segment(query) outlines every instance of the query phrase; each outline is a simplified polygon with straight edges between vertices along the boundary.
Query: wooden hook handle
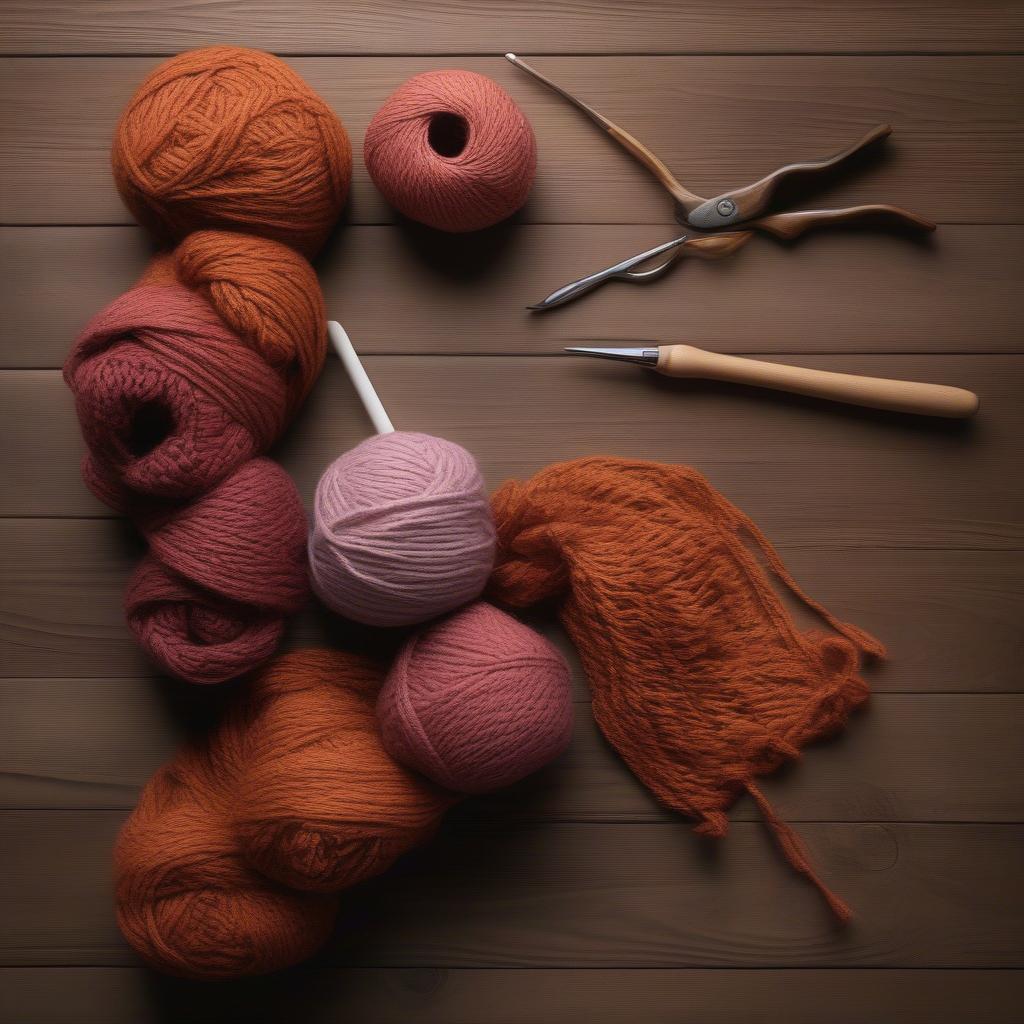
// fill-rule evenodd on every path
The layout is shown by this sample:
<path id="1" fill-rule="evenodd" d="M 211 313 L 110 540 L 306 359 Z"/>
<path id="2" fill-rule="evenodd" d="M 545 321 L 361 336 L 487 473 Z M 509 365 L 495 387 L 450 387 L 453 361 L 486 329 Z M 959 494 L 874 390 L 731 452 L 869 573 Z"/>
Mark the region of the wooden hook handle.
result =
<path id="1" fill-rule="evenodd" d="M 660 346 L 657 371 L 672 377 L 702 378 L 769 388 L 824 399 L 891 411 L 949 418 L 968 418 L 977 411 L 979 400 L 973 392 L 950 386 L 866 377 L 792 366 L 709 352 L 687 345 Z"/>

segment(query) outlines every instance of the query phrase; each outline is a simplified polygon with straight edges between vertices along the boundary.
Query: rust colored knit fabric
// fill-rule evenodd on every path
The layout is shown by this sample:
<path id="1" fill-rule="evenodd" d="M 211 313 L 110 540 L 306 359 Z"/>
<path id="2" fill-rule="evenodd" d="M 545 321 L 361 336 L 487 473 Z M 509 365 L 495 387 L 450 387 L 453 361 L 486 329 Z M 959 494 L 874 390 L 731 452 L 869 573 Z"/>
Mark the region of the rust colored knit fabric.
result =
<path id="1" fill-rule="evenodd" d="M 611 458 L 587 458 L 548 467 L 524 484 L 508 482 L 492 498 L 500 546 L 491 589 L 495 598 L 521 608 L 552 597 L 559 601 L 560 617 L 580 655 L 592 689 L 594 715 L 605 735 L 637 776 L 668 807 L 699 820 L 697 832 L 720 837 L 727 831 L 726 810 L 744 790 L 752 794 L 790 862 L 819 888 L 837 917 L 847 919 L 849 909 L 818 880 L 792 830 L 777 818 L 753 780 L 798 756 L 802 745 L 842 728 L 851 710 L 866 701 L 869 689 L 858 673 L 860 651 L 882 656 L 882 645 L 861 630 L 838 621 L 800 591 L 759 529 L 690 468 Z M 832 634 L 798 631 L 750 544 L 780 580 L 837 632 Z"/>

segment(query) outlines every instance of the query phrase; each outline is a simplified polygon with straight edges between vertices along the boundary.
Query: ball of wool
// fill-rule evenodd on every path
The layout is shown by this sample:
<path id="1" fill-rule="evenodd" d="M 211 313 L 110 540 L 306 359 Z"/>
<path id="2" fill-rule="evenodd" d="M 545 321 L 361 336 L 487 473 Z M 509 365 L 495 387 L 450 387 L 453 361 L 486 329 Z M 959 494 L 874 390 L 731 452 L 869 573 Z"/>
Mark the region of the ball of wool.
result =
<path id="1" fill-rule="evenodd" d="M 174 242 L 201 228 L 227 228 L 277 239 L 310 256 L 320 248 L 339 216 L 346 200 L 351 174 L 351 150 L 345 130 L 330 108 L 286 63 L 269 54 L 244 48 L 219 46 L 182 53 L 158 66 L 138 88 L 122 115 L 115 133 L 111 159 L 118 189 L 133 214 L 163 242 Z"/>
<path id="2" fill-rule="evenodd" d="M 247 461 L 213 489 L 185 507 L 159 508 L 136 519 L 150 547 L 129 583 L 125 599 L 127 622 L 148 654 L 165 670 L 194 683 L 219 683 L 250 670 L 271 656 L 283 633 L 285 618 L 301 609 L 309 593 L 305 565 L 306 519 L 301 500 L 289 476 L 271 460 L 260 458 Z"/>
<path id="3" fill-rule="evenodd" d="M 81 425 L 89 450 L 85 470 L 86 483 L 107 503 L 122 510 L 132 494 L 181 499 L 202 492 L 245 459 L 268 448 L 276 440 L 315 382 L 326 354 L 326 331 L 322 297 L 314 272 L 306 260 L 282 244 L 236 233 L 208 231 L 193 234 L 173 251 L 154 258 L 136 287 L 115 300 L 85 327 L 65 365 L 65 377 L 75 396 Z"/>
<path id="4" fill-rule="evenodd" d="M 399 626 L 420 622 L 447 612 L 478 597 L 486 584 L 494 559 L 495 533 L 482 475 L 473 457 L 460 445 L 422 433 L 399 432 L 372 437 L 339 457 L 320 477 L 314 501 L 314 522 L 308 548 L 313 589 L 330 609 L 370 626 Z"/>
<path id="5" fill-rule="evenodd" d="M 284 659 L 262 679 L 257 691 L 267 704 L 251 734 L 246 762 L 238 781 L 235 826 L 240 846 L 251 864 L 268 877 L 303 891 L 336 892 L 381 872 L 408 850 L 432 836 L 442 815 L 457 797 L 438 789 L 394 761 L 383 748 L 374 708 L 381 681 L 381 671 L 367 660 L 324 652 L 306 652 L 300 657 Z"/>
<path id="6" fill-rule="evenodd" d="M 256 676 L 218 728 L 180 753 L 149 781 L 117 841 L 114 864 L 118 922 L 126 939 L 154 968 L 195 977 L 233 977 L 279 969 L 303 960 L 328 938 L 337 905 L 336 895 L 286 887 L 264 874 L 264 868 L 305 889 L 333 890 L 386 869 L 398 855 L 431 833 L 444 811 L 456 798 L 394 763 L 376 738 L 375 700 L 382 672 L 366 659 L 337 651 L 305 651 L 283 657 Z"/>
<path id="7" fill-rule="evenodd" d="M 485 76 L 462 70 L 431 71 L 413 77 L 391 94 L 369 124 L 364 143 L 364 159 L 371 177 L 388 202 L 407 217 L 448 232 L 468 232 L 494 225 L 519 209 L 526 201 L 536 171 L 536 146 L 532 128 L 522 111 L 499 85 Z"/>
<path id="8" fill-rule="evenodd" d="M 282 431 L 286 421 L 287 397 L 285 380 L 223 323 L 206 300 L 180 285 L 146 286 L 133 289 L 116 299 L 85 327 L 65 365 L 64 376 L 75 397 L 78 418 L 87 447 L 83 468 L 84 480 L 97 496 L 118 510 L 129 511 L 138 498 L 186 499 L 207 490 L 244 461 L 267 449 Z"/>
<path id="9" fill-rule="evenodd" d="M 396 760 L 413 767 L 441 786 L 464 793 L 483 793 L 508 785 L 543 767 L 566 749 L 571 737 L 572 709 L 568 667 L 560 654 L 545 638 L 486 602 L 476 602 L 412 636 L 403 647 L 382 688 L 377 706 L 384 746 Z"/>

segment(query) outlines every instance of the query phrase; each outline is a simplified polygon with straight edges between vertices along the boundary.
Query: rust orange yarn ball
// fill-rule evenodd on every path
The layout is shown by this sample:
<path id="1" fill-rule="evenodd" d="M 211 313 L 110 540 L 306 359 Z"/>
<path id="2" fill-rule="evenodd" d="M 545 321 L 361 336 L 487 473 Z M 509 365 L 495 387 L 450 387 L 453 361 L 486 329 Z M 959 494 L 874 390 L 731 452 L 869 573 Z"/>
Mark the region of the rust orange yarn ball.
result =
<path id="1" fill-rule="evenodd" d="M 277 239 L 310 256 L 320 248 L 343 209 L 351 178 L 351 147 L 343 125 L 324 101 L 284 61 L 264 52 L 224 45 L 182 53 L 157 67 L 135 92 L 116 129 L 111 160 L 118 189 L 135 217 L 165 243 L 179 241 L 191 232 L 207 228 L 227 228 Z"/>

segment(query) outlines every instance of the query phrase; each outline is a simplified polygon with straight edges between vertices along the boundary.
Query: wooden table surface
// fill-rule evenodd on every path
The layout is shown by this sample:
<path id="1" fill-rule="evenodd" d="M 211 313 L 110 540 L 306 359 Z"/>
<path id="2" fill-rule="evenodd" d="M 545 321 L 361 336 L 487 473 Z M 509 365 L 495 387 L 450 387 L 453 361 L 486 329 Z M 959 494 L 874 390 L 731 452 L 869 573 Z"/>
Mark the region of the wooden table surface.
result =
<path id="1" fill-rule="evenodd" d="M 1024 3 L 987 0 L 808 1 L 356 0 L 352 2 L 7 0 L 0 9 L 0 211 L 4 306 L 0 329 L 0 650 L 0 1018 L 14 1022 L 286 1021 L 437 1022 L 1012 1021 L 1023 1013 L 1024 681 L 1024 459 L 1024 188 Z M 526 784 L 453 814 L 436 842 L 347 900 L 336 939 L 310 966 L 247 984 L 195 986 L 145 971 L 114 926 L 109 878 L 111 841 L 146 779 L 196 723 L 216 713 L 217 698 L 157 677 L 122 623 L 121 590 L 141 545 L 80 483 L 78 426 L 58 369 L 78 328 L 140 273 L 149 248 L 112 187 L 107 155 L 116 115 L 142 77 L 167 54 L 216 41 L 259 46 L 284 55 L 344 118 L 357 153 L 351 209 L 319 264 L 330 313 L 346 324 L 397 424 L 461 441 L 479 457 L 491 486 L 563 458 L 606 452 L 694 464 L 765 529 L 811 594 L 888 642 L 892 660 L 869 675 L 877 696 L 846 733 L 763 786 L 858 917 L 847 931 L 835 930 L 816 896 L 780 859 L 749 800 L 736 805 L 729 837 L 712 847 L 659 808 L 598 737 L 577 665 L 577 738 L 565 759 Z M 726 264 L 688 263 L 647 289 L 618 284 L 544 318 L 523 309 L 557 285 L 676 233 L 666 195 L 592 125 L 497 56 L 516 49 L 644 140 L 695 190 L 708 195 L 752 180 L 788 160 L 830 153 L 884 120 L 897 129 L 884 154 L 819 195 L 824 205 L 864 201 L 901 203 L 941 223 L 932 241 L 863 232 L 821 232 L 789 247 L 762 238 Z M 535 193 L 516 221 L 472 237 L 445 237 L 394 221 L 360 162 L 364 126 L 390 90 L 416 71 L 453 66 L 482 71 L 506 86 L 534 123 L 541 157 Z M 674 340 L 838 370 L 949 383 L 979 391 L 983 409 L 973 424 L 922 421 L 722 386 L 687 385 L 559 355 L 561 345 L 593 338 Z M 335 359 L 277 454 L 308 498 L 325 462 L 366 435 L 369 427 Z M 290 646 L 345 641 L 345 632 L 312 608 L 291 629 Z"/>

